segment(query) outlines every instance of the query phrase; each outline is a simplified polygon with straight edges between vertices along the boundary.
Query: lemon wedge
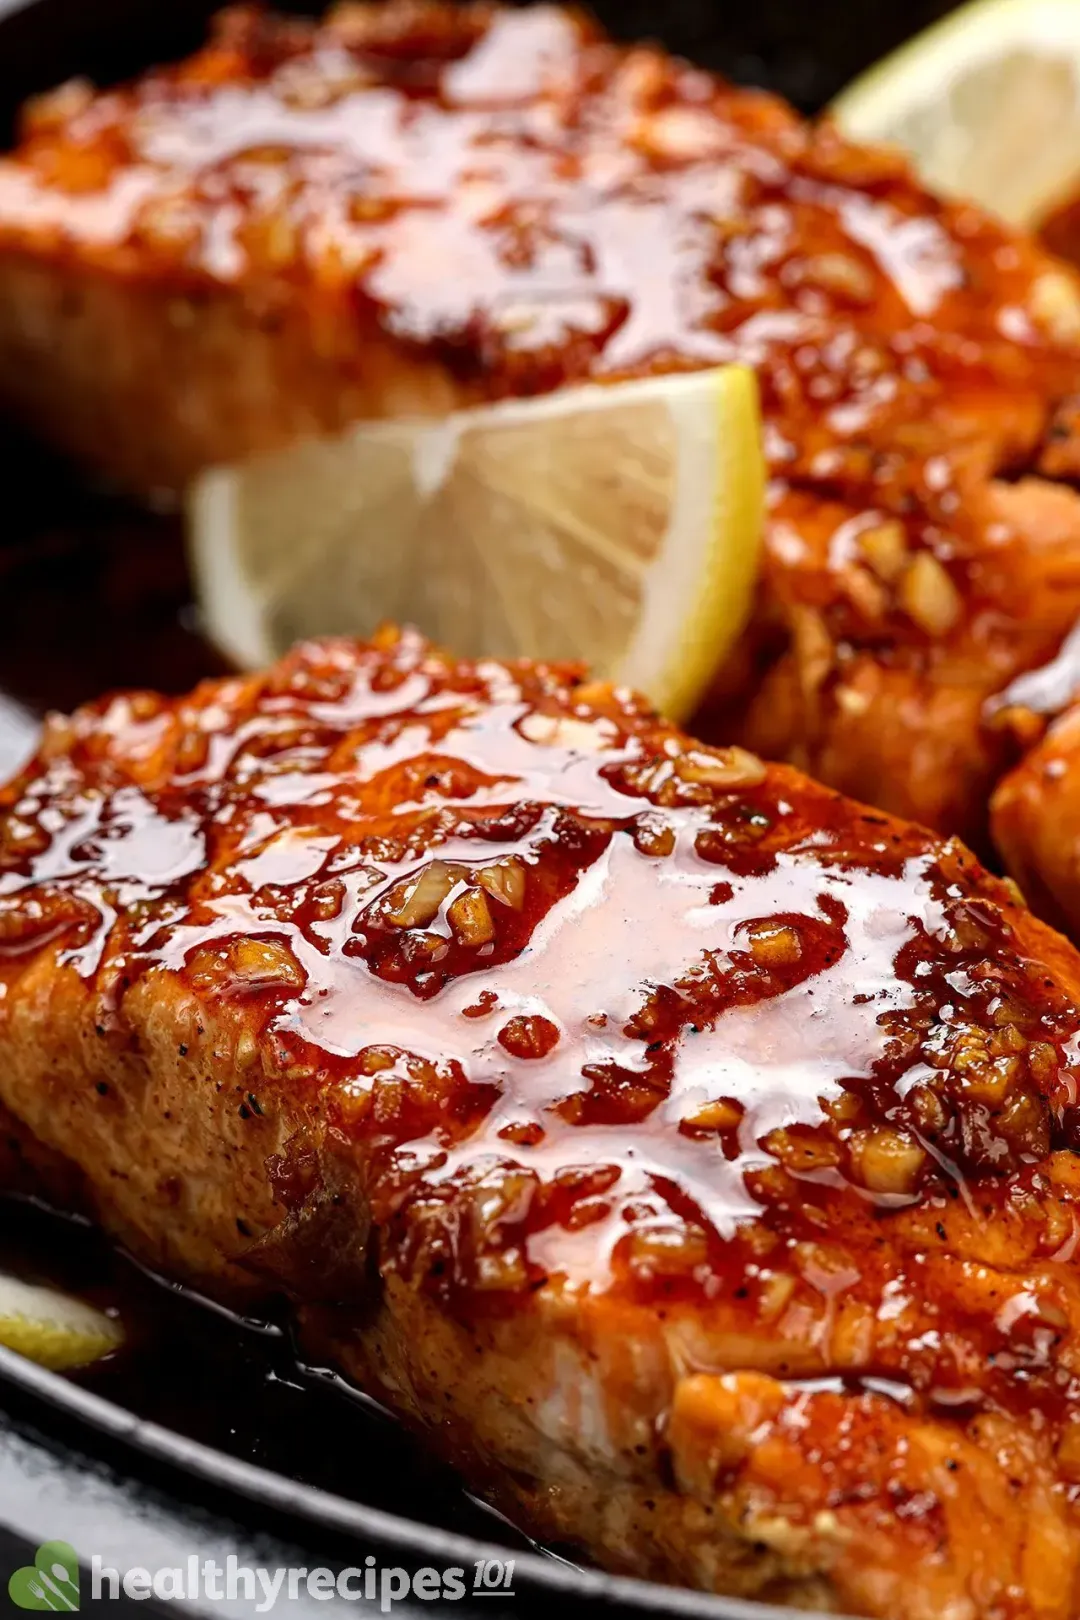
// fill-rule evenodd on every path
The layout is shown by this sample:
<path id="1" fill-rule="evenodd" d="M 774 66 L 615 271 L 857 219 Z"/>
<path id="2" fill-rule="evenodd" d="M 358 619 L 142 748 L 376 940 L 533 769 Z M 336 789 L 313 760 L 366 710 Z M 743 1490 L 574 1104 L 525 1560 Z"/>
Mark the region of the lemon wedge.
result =
<path id="1" fill-rule="evenodd" d="M 838 97 L 830 110 L 846 135 L 860 142 L 899 144 L 911 154 L 924 181 L 945 195 L 972 199 L 1016 226 L 1031 228 L 1080 185 L 1080 0 L 972 0 L 869 69 Z"/>
<path id="2" fill-rule="evenodd" d="M 200 607 L 209 637 L 241 668 L 267 663 L 302 637 L 337 633 L 365 635 L 386 619 L 411 623 L 459 655 L 585 659 L 599 674 L 634 684 L 676 719 L 687 715 L 745 622 L 752 600 L 762 522 L 763 468 L 755 377 L 745 367 L 728 367 L 608 385 L 584 385 L 535 400 L 506 402 L 437 419 L 359 424 L 337 439 L 305 441 L 285 451 L 203 474 L 189 501 L 189 542 Z"/>
<path id="3" fill-rule="evenodd" d="M 62 1371 L 85 1365 L 117 1349 L 123 1340 L 123 1332 L 118 1322 L 87 1303 L 49 1288 L 28 1283 L 9 1276 L 0 1276 L 0 1343 L 48 1369 Z"/>

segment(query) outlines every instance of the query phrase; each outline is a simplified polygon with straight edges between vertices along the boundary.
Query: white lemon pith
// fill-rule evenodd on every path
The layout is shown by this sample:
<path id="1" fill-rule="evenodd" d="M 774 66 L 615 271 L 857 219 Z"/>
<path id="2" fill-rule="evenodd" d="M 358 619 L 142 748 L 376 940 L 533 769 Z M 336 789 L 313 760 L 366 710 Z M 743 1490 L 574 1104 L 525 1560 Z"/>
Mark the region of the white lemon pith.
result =
<path id="1" fill-rule="evenodd" d="M 0 1344 L 51 1370 L 65 1370 L 88 1364 L 117 1349 L 123 1340 L 123 1332 L 118 1322 L 87 1303 L 49 1288 L 0 1275 Z"/>
<path id="2" fill-rule="evenodd" d="M 699 697 L 750 611 L 760 541 L 764 480 L 755 378 L 741 366 L 607 385 L 586 385 L 534 400 L 507 402 L 437 420 L 390 421 L 356 426 L 338 439 L 306 441 L 280 453 L 205 474 L 191 494 L 189 536 L 201 611 L 210 637 L 242 668 L 265 664 L 303 636 L 370 633 L 384 619 L 412 623 L 459 655 L 585 659 L 597 673 L 638 686 L 670 713 L 681 717 Z"/>
<path id="3" fill-rule="evenodd" d="M 911 154 L 924 181 L 946 195 L 974 200 L 1013 224 L 1030 228 L 1080 185 L 1080 0 L 972 0 L 867 71 L 838 97 L 831 110 L 843 131 L 854 141 L 899 144 Z"/>

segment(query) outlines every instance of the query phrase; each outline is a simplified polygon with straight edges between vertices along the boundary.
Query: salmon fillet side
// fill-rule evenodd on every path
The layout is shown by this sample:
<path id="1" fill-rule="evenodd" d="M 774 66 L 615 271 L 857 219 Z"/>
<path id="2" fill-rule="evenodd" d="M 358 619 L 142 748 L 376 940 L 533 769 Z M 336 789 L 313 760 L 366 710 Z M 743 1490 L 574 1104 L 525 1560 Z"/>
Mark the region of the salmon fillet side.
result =
<path id="1" fill-rule="evenodd" d="M 39 755 L 0 797 L 0 1095 L 49 1183 L 58 1171 L 112 1233 L 150 1265 L 235 1303 L 285 1290 L 310 1343 L 406 1420 L 519 1522 L 618 1571 L 890 1620 L 1071 1620 L 1080 1601 L 1079 957 L 955 842 L 944 842 L 736 749 L 706 749 L 660 721 L 638 700 L 567 667 L 453 662 L 411 634 L 384 633 L 370 647 L 339 640 L 302 646 L 268 673 L 205 683 L 180 701 L 137 691 L 52 721 Z"/>
<path id="2" fill-rule="evenodd" d="M 521 10 L 394 1 L 338 7 L 322 24 L 237 9 L 224 13 L 208 46 L 186 62 L 101 94 L 76 83 L 27 108 L 19 150 L 0 164 L 0 401 L 93 467 L 139 490 L 180 487 L 199 468 L 374 415 L 441 412 L 479 399 L 541 392 L 567 382 L 745 359 L 762 377 L 772 489 L 760 615 L 737 660 L 719 675 L 710 731 L 804 766 L 839 788 L 984 846 L 990 786 L 1043 723 L 1026 711 L 986 706 L 1018 673 L 1048 661 L 1080 612 L 1080 504 L 1067 482 L 1080 470 L 1077 403 L 1080 304 L 1073 272 L 971 206 L 947 205 L 922 190 L 897 153 L 856 148 L 765 94 L 736 89 L 653 48 L 614 46 L 575 13 L 544 5 Z"/>

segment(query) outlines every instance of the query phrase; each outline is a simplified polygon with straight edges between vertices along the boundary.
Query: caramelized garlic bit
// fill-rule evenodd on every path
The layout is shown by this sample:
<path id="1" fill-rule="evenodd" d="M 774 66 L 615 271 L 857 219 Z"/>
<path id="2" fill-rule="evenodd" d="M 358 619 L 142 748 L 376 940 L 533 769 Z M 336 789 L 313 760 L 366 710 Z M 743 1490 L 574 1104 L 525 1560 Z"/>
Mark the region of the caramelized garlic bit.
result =
<path id="1" fill-rule="evenodd" d="M 39 743 L 39 754 L 44 762 L 61 757 L 74 745 L 77 735 L 76 728 L 71 718 L 51 710 L 45 717 Z"/>
<path id="2" fill-rule="evenodd" d="M 1027 1039 L 1018 1025 L 1026 1019 L 1027 1010 L 1023 1004 L 1015 1002 L 1003 995 L 993 1015 L 993 1021 L 996 1027 L 989 1039 L 990 1048 L 995 1056 L 1023 1053 L 1027 1046 Z"/>
<path id="3" fill-rule="evenodd" d="M 632 1228 L 629 1241 L 629 1255 L 631 1267 L 639 1276 L 676 1276 L 688 1274 L 708 1260 L 708 1242 L 705 1231 L 695 1223 L 678 1222 L 670 1225 L 642 1226 Z"/>
<path id="4" fill-rule="evenodd" d="M 874 278 L 868 268 L 854 256 L 840 252 L 827 252 L 807 257 L 802 264 L 803 279 L 827 291 L 864 303 L 872 299 L 875 288 Z"/>
<path id="5" fill-rule="evenodd" d="M 987 926 L 967 905 L 961 903 L 952 910 L 944 938 L 949 949 L 954 951 L 991 949 L 992 937 Z M 984 907 L 988 907 L 990 902 L 984 902 Z"/>
<path id="6" fill-rule="evenodd" d="M 1029 1072 L 1034 1080 L 1048 1092 L 1050 1087 L 1057 1077 L 1061 1065 L 1057 1050 L 1050 1042 L 1036 1041 L 1027 1046 L 1025 1055 Z"/>
<path id="7" fill-rule="evenodd" d="M 1017 1151 L 1038 1158 L 1044 1157 L 1050 1148 L 1050 1130 L 1047 1106 L 1042 1099 L 1028 1091 L 1021 1091 L 1009 1096 L 1001 1112 L 998 1123 L 1001 1132 Z"/>
<path id="8" fill-rule="evenodd" d="M 527 1264 L 523 1253 L 519 1247 L 512 1247 L 499 1251 L 486 1251 L 477 1256 L 474 1285 L 477 1289 L 483 1291 L 519 1291 L 525 1287 L 528 1281 Z"/>
<path id="9" fill-rule="evenodd" d="M 747 930 L 750 952 L 758 966 L 769 968 L 779 966 L 790 965 L 800 960 L 802 952 L 801 939 L 797 930 L 792 925 L 762 921 L 749 924 Z"/>
<path id="10" fill-rule="evenodd" d="M 585 752 L 598 752 L 611 746 L 616 734 L 613 724 L 602 717 L 586 721 L 571 716 L 534 712 L 525 716 L 518 729 L 526 739 L 540 745 L 557 746 L 570 750 Z"/>
<path id="11" fill-rule="evenodd" d="M 909 1194 L 914 1191 L 927 1157 L 923 1148 L 909 1136 L 890 1127 L 879 1126 L 853 1133 L 849 1146 L 852 1169 L 860 1183 L 872 1192 L 886 1194 Z"/>
<path id="12" fill-rule="evenodd" d="M 337 877 L 321 883 L 311 891 L 310 903 L 314 916 L 320 921 L 328 921 L 340 915 L 346 893 L 344 884 Z"/>
<path id="13" fill-rule="evenodd" d="M 817 1132 L 809 1135 L 783 1128 L 777 1128 L 767 1134 L 762 1143 L 766 1151 L 775 1157 L 789 1172 L 797 1174 L 835 1166 L 839 1161 L 840 1153 L 835 1141 Z"/>
<path id="14" fill-rule="evenodd" d="M 524 904 L 525 892 L 525 872 L 523 864 L 515 857 L 510 857 L 480 869 L 476 875 L 478 882 L 490 896 L 515 910 L 520 910 Z"/>
<path id="15" fill-rule="evenodd" d="M 340 97 L 340 88 L 327 77 L 312 76 L 304 78 L 299 76 L 287 80 L 284 75 L 279 75 L 279 95 L 285 104 L 303 111 L 318 111 L 329 107 Z"/>
<path id="16" fill-rule="evenodd" d="M 234 1049 L 233 1058 L 236 1065 L 242 1069 L 248 1069 L 256 1062 L 258 1055 L 258 1044 L 253 1031 L 246 1026 L 240 1032 Z"/>
<path id="17" fill-rule="evenodd" d="M 903 525 L 898 520 L 889 520 L 865 530 L 858 536 L 858 546 L 867 564 L 885 584 L 894 584 L 903 572 L 909 560 L 907 535 Z"/>
<path id="18" fill-rule="evenodd" d="M 359 62 L 348 61 L 348 66 L 334 58 L 332 65 L 309 64 L 300 58 L 276 76 L 275 87 L 285 104 L 306 111 L 320 111 L 332 105 L 346 95 L 364 89 L 374 81 L 370 72 L 365 71 Z"/>
<path id="19" fill-rule="evenodd" d="M 1059 1331 L 1064 1331 L 1070 1327 L 1070 1318 L 1067 1312 L 1060 1303 L 1044 1294 L 1036 1294 L 1034 1300 L 1035 1309 L 1033 1313 L 1038 1320 Z"/>
<path id="20" fill-rule="evenodd" d="M 666 83 L 665 61 L 658 51 L 644 44 L 637 44 L 628 49 L 613 77 L 613 105 L 621 104 L 622 100 L 646 107 L 659 102 Z"/>
<path id="21" fill-rule="evenodd" d="M 744 1110 L 740 1104 L 730 1099 L 721 1098 L 717 1100 L 706 1103 L 692 1113 L 683 1117 L 682 1123 L 692 1128 L 706 1130 L 728 1130 L 736 1128 L 743 1118 Z"/>
<path id="22" fill-rule="evenodd" d="M 544 1140 L 545 1131 L 538 1121 L 513 1121 L 502 1127 L 497 1133 L 500 1140 L 508 1141 L 520 1146 L 533 1147 L 537 1146 Z"/>
<path id="23" fill-rule="evenodd" d="M 902 608 L 925 633 L 932 636 L 944 635 L 955 626 L 961 615 L 962 601 L 958 590 L 940 561 L 930 551 L 920 551 L 909 564 L 900 582 L 899 595 Z"/>
<path id="24" fill-rule="evenodd" d="M 736 746 L 720 749 L 708 749 L 698 744 L 679 755 L 674 762 L 675 773 L 685 782 L 723 788 L 755 787 L 766 779 L 766 767 L 759 758 L 746 750 Z"/>
<path id="25" fill-rule="evenodd" d="M 1022 752 L 1033 746 L 1041 739 L 1045 729 L 1045 718 L 1021 703 L 1003 702 L 999 696 L 990 699 L 984 711 L 984 724 L 995 731 L 1011 731 Z"/>
<path id="26" fill-rule="evenodd" d="M 611 702 L 615 697 L 617 689 L 611 681 L 592 680 L 574 687 L 571 694 L 575 707 L 592 710 Z"/>
<path id="27" fill-rule="evenodd" d="M 395 1068 L 399 1056 L 394 1050 L 384 1047 L 373 1046 L 363 1049 L 359 1056 L 359 1066 L 362 1074 L 367 1077 Z"/>
<path id="28" fill-rule="evenodd" d="M 949 1115 L 942 1097 L 929 1085 L 915 1085 L 907 1095 L 919 1129 L 927 1134 L 932 1136 L 945 1130 L 949 1120 Z"/>
<path id="29" fill-rule="evenodd" d="M 874 1312 L 869 1304 L 848 1298 L 838 1300 L 829 1343 L 829 1354 L 832 1365 L 837 1368 L 864 1369 L 873 1358 L 875 1331 Z"/>
<path id="30" fill-rule="evenodd" d="M 638 820 L 633 836 L 635 845 L 639 852 L 650 857 L 661 858 L 668 856 L 674 851 L 676 840 L 675 829 L 669 824 L 651 816 L 645 815 Z"/>
<path id="31" fill-rule="evenodd" d="M 390 652 L 408 643 L 410 632 L 404 631 L 393 622 L 385 621 L 376 627 L 368 639 L 371 647 L 376 651 Z M 386 672 L 396 681 L 399 675 L 398 671 L 392 669 Z M 438 657 L 437 653 L 433 652 L 433 657 Z"/>
<path id="32" fill-rule="evenodd" d="M 849 567 L 844 569 L 841 583 L 854 608 L 870 620 L 882 619 L 888 611 L 889 599 L 883 584 L 867 569 L 858 567 Z"/>
<path id="33" fill-rule="evenodd" d="M 757 1314 L 765 1321 L 775 1320 L 788 1304 L 795 1290 L 795 1280 L 788 1272 L 772 1272 L 761 1281 Z"/>
<path id="34" fill-rule="evenodd" d="M 951 1071 L 960 1081 L 965 1095 L 994 1107 L 999 1107 L 1020 1072 L 1020 1061 L 1018 1057 L 996 1049 L 1001 1043 L 992 1043 L 980 1029 L 960 1035 L 953 1049 L 949 1065 Z"/>
<path id="35" fill-rule="evenodd" d="M 1029 311 L 1036 322 L 1054 338 L 1063 342 L 1074 342 L 1080 339 L 1080 288 L 1075 277 L 1063 268 L 1043 272 L 1033 284 L 1029 302 Z"/>
<path id="36" fill-rule="evenodd" d="M 1074 1240 L 1076 1233 L 1076 1217 L 1073 1209 L 1055 1200 L 1045 1203 L 1032 1198 L 1030 1208 L 1025 1205 L 1023 1213 L 1040 1222 L 1043 1229 L 1037 1241 L 1040 1253 L 1052 1256 L 1070 1240 Z"/>
<path id="37" fill-rule="evenodd" d="M 94 97 L 94 89 L 90 79 L 77 77 L 68 80 L 57 87 L 33 97 L 25 104 L 22 114 L 23 129 L 26 134 L 41 134 L 59 130 L 91 107 Z"/>
<path id="38" fill-rule="evenodd" d="M 714 155 L 719 151 L 716 120 L 706 109 L 674 105 L 647 114 L 639 120 L 631 133 L 631 141 L 657 157 L 681 161 Z"/>
<path id="39" fill-rule="evenodd" d="M 188 199 L 176 194 L 168 194 L 146 202 L 138 217 L 139 234 L 151 245 L 167 249 L 193 245 L 198 237 L 200 226 L 198 217 Z M 193 325 L 198 316 L 197 306 L 187 297 L 170 300 L 167 311 L 171 323 L 180 327 Z"/>
<path id="40" fill-rule="evenodd" d="M 835 692 L 835 700 L 838 707 L 844 714 L 857 719 L 862 716 L 869 710 L 871 702 L 870 694 L 850 685 L 838 686 Z"/>
<path id="41" fill-rule="evenodd" d="M 245 938 L 237 941 L 232 953 L 235 970 L 239 977 L 253 984 L 280 983 L 295 987 L 303 984 L 303 973 L 288 948 L 269 940 L 254 938 Z"/>
<path id="42" fill-rule="evenodd" d="M 543 1058 L 551 1052 L 559 1042 L 559 1030 L 551 1020 L 541 1015 L 515 1015 L 498 1034 L 499 1043 L 513 1056 L 529 1060 Z"/>
<path id="43" fill-rule="evenodd" d="M 0 852 L 9 853 L 18 858 L 41 853 L 48 847 L 50 840 L 48 832 L 37 822 L 21 820 L 16 814 L 10 814 L 7 820 L 0 828 Z"/>
<path id="44" fill-rule="evenodd" d="M 835 1097 L 825 1100 L 824 1107 L 827 1116 L 839 1124 L 850 1124 L 857 1118 L 862 1108 L 862 1104 L 857 1094 L 851 1091 L 841 1091 Z"/>
<path id="45" fill-rule="evenodd" d="M 469 887 L 457 897 L 448 908 L 447 918 L 462 944 L 475 947 L 491 942 L 495 936 L 495 928 L 486 896 L 482 889 Z"/>
<path id="46" fill-rule="evenodd" d="M 387 913 L 388 920 L 400 928 L 426 927 L 435 917 L 443 903 L 459 880 L 459 875 L 448 863 L 436 860 L 428 864 L 420 873 L 406 884 L 396 907 Z"/>
<path id="47" fill-rule="evenodd" d="M 812 720 L 817 712 L 819 693 L 835 662 L 836 650 L 822 615 L 816 609 L 798 604 L 792 611 L 791 622 L 793 649 L 800 689 L 808 719 Z"/>
<path id="48" fill-rule="evenodd" d="M 415 962 L 425 958 L 434 961 L 444 956 L 448 948 L 447 939 L 443 933 L 433 931 L 411 930 L 402 948 L 408 953 L 408 959 Z"/>

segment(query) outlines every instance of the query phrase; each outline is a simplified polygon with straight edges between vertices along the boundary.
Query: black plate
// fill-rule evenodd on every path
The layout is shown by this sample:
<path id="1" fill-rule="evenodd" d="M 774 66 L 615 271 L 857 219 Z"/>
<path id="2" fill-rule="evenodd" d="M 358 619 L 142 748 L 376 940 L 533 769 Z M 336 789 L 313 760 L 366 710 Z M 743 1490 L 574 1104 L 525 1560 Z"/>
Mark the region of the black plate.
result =
<path id="1" fill-rule="evenodd" d="M 506 1547 L 445 1526 L 455 1518 L 440 1512 L 438 1525 L 421 1522 L 425 1495 L 418 1485 L 412 1517 L 394 1494 L 392 1511 L 293 1476 L 296 1469 L 258 1465 L 265 1448 L 215 1448 L 170 1422 L 148 1421 L 110 1394 L 53 1376 L 0 1349 L 0 1583 L 37 1539 L 65 1536 L 86 1556 L 98 1549 L 126 1567 L 178 1564 L 182 1556 L 235 1552 L 242 1562 L 276 1566 L 356 1563 L 369 1551 L 386 1563 L 471 1566 L 481 1556 L 508 1556 Z M 179 692 L 217 665 L 196 631 L 177 523 L 88 489 L 46 453 L 7 429 L 0 436 L 5 519 L 0 535 L 0 777 L 19 764 L 47 707 L 67 708 L 114 685 L 149 685 Z M 612 31 L 628 38 L 650 36 L 738 79 L 769 85 L 811 111 L 865 64 L 950 7 L 941 0 L 918 0 L 901 9 L 889 0 L 757 0 L 753 7 L 719 0 L 608 0 L 593 7 Z M 193 48 L 215 6 L 204 0 L 0 0 L 0 129 L 8 128 L 23 97 L 78 72 L 105 83 Z M 549 1614 L 553 1602 L 572 1615 L 614 1610 L 746 1620 L 781 1620 L 780 1610 L 587 1572 L 527 1549 L 516 1551 L 515 1600 L 481 1604 L 481 1613 Z M 379 1457 L 360 1454 L 356 1468 L 379 1471 Z M 339 1605 L 299 1601 L 299 1608 L 323 1614 Z M 472 1620 L 476 1601 L 467 1597 L 455 1609 Z M 416 1615 L 425 1606 L 401 1604 L 394 1613 Z M 211 1378 L 212 1360 L 192 1376 Z"/>

